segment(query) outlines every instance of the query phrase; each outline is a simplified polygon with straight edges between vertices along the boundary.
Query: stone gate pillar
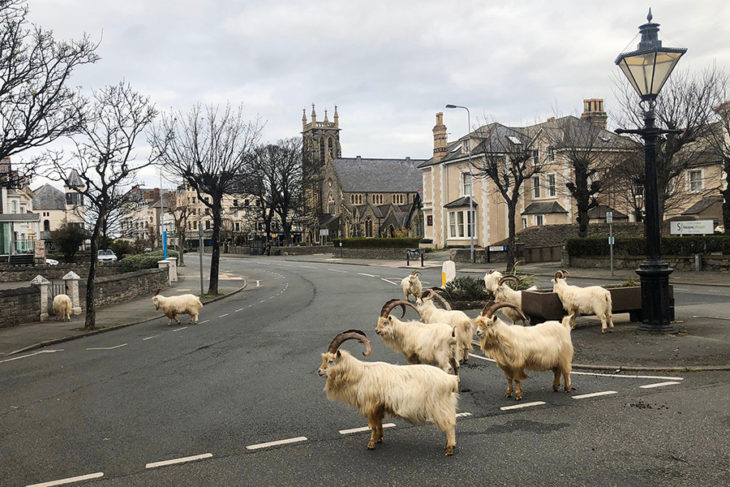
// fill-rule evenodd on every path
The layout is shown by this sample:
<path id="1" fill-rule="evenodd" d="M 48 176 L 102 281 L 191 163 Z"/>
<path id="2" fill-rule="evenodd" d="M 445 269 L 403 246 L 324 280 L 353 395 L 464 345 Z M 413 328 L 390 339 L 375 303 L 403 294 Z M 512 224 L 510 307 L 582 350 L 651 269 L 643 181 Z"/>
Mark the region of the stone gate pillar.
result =
<path id="1" fill-rule="evenodd" d="M 39 288 L 40 292 L 40 321 L 44 321 L 48 319 L 49 315 L 48 310 L 48 301 L 51 282 L 40 275 L 38 275 L 31 281 L 31 285 Z"/>
<path id="2" fill-rule="evenodd" d="M 75 272 L 71 271 L 62 277 L 65 283 L 65 289 L 66 293 L 70 298 L 72 302 L 72 314 L 77 315 L 81 314 L 80 300 L 79 293 L 79 280 L 80 278 Z"/>

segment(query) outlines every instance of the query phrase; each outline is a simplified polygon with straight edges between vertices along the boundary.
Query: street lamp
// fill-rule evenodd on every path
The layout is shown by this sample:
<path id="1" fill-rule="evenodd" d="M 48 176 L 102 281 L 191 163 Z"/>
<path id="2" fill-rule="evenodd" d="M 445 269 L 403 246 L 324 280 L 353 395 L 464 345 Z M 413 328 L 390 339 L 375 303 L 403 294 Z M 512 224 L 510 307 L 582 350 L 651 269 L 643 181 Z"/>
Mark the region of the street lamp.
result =
<path id="1" fill-rule="evenodd" d="M 645 140 L 645 190 L 644 194 L 645 216 L 646 258 L 636 271 L 641 280 L 642 312 L 642 323 L 638 330 L 659 333 L 675 333 L 679 330 L 671 322 L 673 317 L 670 309 L 669 288 L 669 275 L 673 270 L 661 258 L 661 222 L 659 217 L 656 166 L 656 140 L 660 134 L 682 132 L 678 130 L 663 130 L 655 127 L 655 101 L 661 89 L 686 49 L 682 48 L 664 48 L 658 38 L 659 24 L 653 23 L 650 9 L 646 24 L 640 25 L 641 40 L 635 51 L 620 54 L 615 61 L 646 105 L 643 112 L 644 128 L 633 130 L 617 129 L 616 133 L 631 133 L 640 135 Z"/>
<path id="2" fill-rule="evenodd" d="M 475 221 L 475 216 L 473 210 L 473 177 L 471 163 L 471 150 L 468 136 L 470 132 L 470 112 L 467 107 L 448 104 L 444 107 L 448 109 L 459 108 L 466 110 L 468 122 L 467 133 L 467 141 L 466 141 L 468 153 L 468 158 L 469 164 L 468 164 L 470 180 L 469 195 L 469 216 L 468 218 L 469 222 L 470 244 L 470 262 L 475 264 L 474 243 Z"/>

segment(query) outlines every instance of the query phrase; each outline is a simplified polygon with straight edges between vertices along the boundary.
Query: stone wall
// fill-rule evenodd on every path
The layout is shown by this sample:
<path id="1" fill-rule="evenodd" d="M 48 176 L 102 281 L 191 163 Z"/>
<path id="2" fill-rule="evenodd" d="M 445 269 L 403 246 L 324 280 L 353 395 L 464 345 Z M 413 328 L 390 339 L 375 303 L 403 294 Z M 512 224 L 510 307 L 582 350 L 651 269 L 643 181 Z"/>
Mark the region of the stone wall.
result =
<path id="1" fill-rule="evenodd" d="M 97 278 L 95 282 L 95 306 L 101 306 L 129 301 L 140 296 L 148 295 L 152 297 L 157 289 L 167 287 L 169 272 L 166 268 L 161 269 L 156 268 Z M 86 288 L 86 283 L 83 279 L 79 284 L 80 307 L 85 310 Z"/>
<path id="2" fill-rule="evenodd" d="M 337 258 L 374 259 L 401 260 L 406 261 L 406 248 L 354 248 L 340 247 L 334 248 L 330 247 L 329 250 L 332 254 L 333 257 Z M 427 260 L 427 255 L 423 258 Z"/>
<path id="3" fill-rule="evenodd" d="M 561 263 L 570 267 L 583 268 L 601 268 L 605 269 L 610 268 L 610 257 L 570 257 L 566 255 L 569 262 L 565 262 Z M 730 256 L 710 256 L 702 256 L 702 271 L 719 271 L 730 272 Z M 694 256 L 681 257 L 663 256 L 663 260 L 672 268 L 677 271 L 695 271 L 695 263 Z M 644 257 L 630 256 L 614 256 L 614 268 L 619 269 L 637 269 L 644 260 Z"/>
<path id="4" fill-rule="evenodd" d="M 3 311 L 0 314 L 0 327 L 8 327 L 17 325 L 23 323 L 38 321 L 40 318 L 40 289 L 34 286 L 4 290 L 0 290 L 0 307 Z"/>
<path id="5" fill-rule="evenodd" d="M 77 263 L 75 264 L 59 264 L 55 266 L 44 265 L 30 266 L 20 266 L 0 265 L 0 282 L 29 282 L 39 274 L 49 280 L 60 279 L 70 271 L 73 271 L 85 280 L 88 275 L 88 263 Z M 119 264 L 105 264 L 96 266 L 96 276 L 107 276 L 119 274 L 121 269 Z"/>
<path id="6" fill-rule="evenodd" d="M 487 256 L 487 251 L 482 248 L 475 248 L 474 254 L 475 258 L 475 263 L 482 264 L 498 262 L 506 262 L 506 252 L 490 252 Z M 466 263 L 470 262 L 471 254 L 470 248 L 455 248 L 450 250 L 450 260 L 455 262 Z"/>

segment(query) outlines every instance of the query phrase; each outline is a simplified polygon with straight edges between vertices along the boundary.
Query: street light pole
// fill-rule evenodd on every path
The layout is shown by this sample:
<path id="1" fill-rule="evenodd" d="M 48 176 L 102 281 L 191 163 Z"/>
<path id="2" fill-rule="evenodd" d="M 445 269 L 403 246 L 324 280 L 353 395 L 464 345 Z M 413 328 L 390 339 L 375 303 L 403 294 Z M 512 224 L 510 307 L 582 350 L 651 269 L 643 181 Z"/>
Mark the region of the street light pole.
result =
<path id="1" fill-rule="evenodd" d="M 461 108 L 466 110 L 468 123 L 467 132 L 467 142 L 466 140 L 468 155 L 468 165 L 470 181 L 469 192 L 469 208 L 468 225 L 470 236 L 470 262 L 475 263 L 474 239 L 475 227 L 475 220 L 476 220 L 473 209 L 473 176 L 471 164 L 471 146 L 469 138 L 470 128 L 471 130 L 470 116 L 470 112 L 467 107 L 448 104 L 447 103 L 446 108 Z"/>
<path id="2" fill-rule="evenodd" d="M 658 37 L 658 24 L 652 22 L 651 9 L 647 18 L 647 23 L 640 26 L 641 40 L 636 51 L 620 54 L 615 62 L 622 70 L 647 107 L 643 113 L 644 128 L 631 130 L 619 129 L 615 133 L 630 133 L 639 135 L 644 139 L 645 151 L 645 218 L 646 258 L 636 271 L 641 280 L 642 320 L 639 330 L 658 333 L 675 333 L 679 330 L 672 324 L 673 312 L 669 296 L 669 275 L 673 270 L 661 258 L 661 222 L 659 214 L 656 162 L 656 142 L 659 134 L 682 132 L 678 130 L 662 130 L 655 126 L 655 101 L 662 87 L 686 49 L 680 48 L 664 48 Z"/>

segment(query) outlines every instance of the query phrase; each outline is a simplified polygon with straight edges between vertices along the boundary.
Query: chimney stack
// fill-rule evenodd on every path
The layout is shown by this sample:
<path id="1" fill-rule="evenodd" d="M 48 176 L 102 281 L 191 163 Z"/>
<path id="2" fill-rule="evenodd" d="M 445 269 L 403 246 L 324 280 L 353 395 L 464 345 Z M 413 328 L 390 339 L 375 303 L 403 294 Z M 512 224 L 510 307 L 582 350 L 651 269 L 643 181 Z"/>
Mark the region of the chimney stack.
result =
<path id="1" fill-rule="evenodd" d="M 584 111 L 581 115 L 581 119 L 586 120 L 595 126 L 606 131 L 607 123 L 607 115 L 604 110 L 603 104 L 605 100 L 595 98 L 593 99 L 584 99 Z"/>
<path id="2" fill-rule="evenodd" d="M 436 115 L 436 124 L 433 128 L 434 145 L 433 154 L 433 162 L 439 162 L 446 155 L 447 137 L 447 131 L 446 127 L 443 123 L 443 112 L 438 112 Z"/>

